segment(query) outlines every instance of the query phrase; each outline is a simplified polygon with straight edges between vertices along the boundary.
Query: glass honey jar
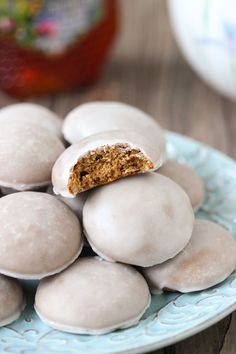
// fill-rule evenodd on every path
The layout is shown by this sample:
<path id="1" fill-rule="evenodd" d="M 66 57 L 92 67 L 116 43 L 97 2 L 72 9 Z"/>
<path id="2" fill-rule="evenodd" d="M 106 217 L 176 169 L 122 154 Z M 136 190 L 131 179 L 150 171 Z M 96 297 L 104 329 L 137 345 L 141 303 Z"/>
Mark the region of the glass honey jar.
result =
<path id="1" fill-rule="evenodd" d="M 30 0 L 1 0 L 0 5 L 0 88 L 9 94 L 16 97 L 21 98 L 31 95 L 40 95 L 57 92 L 62 90 L 69 89 L 88 84 L 97 78 L 104 64 L 109 48 L 113 42 L 117 26 L 117 0 Z"/>

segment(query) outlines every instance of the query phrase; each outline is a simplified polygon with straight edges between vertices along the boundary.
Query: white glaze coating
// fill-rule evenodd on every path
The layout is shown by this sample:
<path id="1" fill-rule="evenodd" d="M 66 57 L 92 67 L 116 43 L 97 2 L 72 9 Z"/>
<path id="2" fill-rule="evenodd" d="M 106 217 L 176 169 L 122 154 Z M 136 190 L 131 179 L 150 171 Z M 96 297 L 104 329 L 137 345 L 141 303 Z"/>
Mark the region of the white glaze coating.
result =
<path id="1" fill-rule="evenodd" d="M 187 292 L 196 291 L 208 288 L 222 281 L 233 272 L 236 267 L 236 242 L 228 232 L 222 227 L 210 221 L 197 219 L 195 222 L 192 236 L 186 248 L 174 258 L 162 264 L 148 268 L 143 269 L 143 273 L 147 280 L 153 293 L 160 293 L 164 288 L 179 291 L 184 293 Z"/>
<path id="2" fill-rule="evenodd" d="M 25 301 L 22 288 L 18 281 L 14 279 L 7 277 L 3 275 L 0 275 L 0 327 L 4 326 L 13 322 L 19 317 L 25 306 Z"/>
<path id="3" fill-rule="evenodd" d="M 159 145 L 164 153 L 165 147 L 165 141 L 162 129 L 149 115 L 139 109 L 124 103 L 108 101 L 97 101 L 83 104 L 75 108 L 65 118 L 63 126 L 63 133 L 66 140 L 71 143 L 74 143 L 93 134 L 113 130 L 133 130 L 145 136 L 150 141 L 152 145 Z"/>
<path id="4" fill-rule="evenodd" d="M 154 163 L 155 169 L 162 165 L 163 161 L 163 155 L 161 147 L 156 144 L 156 146 L 149 145 L 149 141 L 141 135 L 131 131 L 113 130 L 115 131 L 108 131 L 90 136 L 72 145 L 64 151 L 54 164 L 52 172 L 52 181 L 54 193 L 62 195 L 63 197 L 72 198 L 75 196 L 68 191 L 68 181 L 70 176 L 71 170 L 82 156 L 92 150 L 105 146 L 111 146 L 117 144 L 128 144 L 130 148 L 137 148 L 149 159 Z"/>
<path id="5" fill-rule="evenodd" d="M 0 198 L 0 217 L 1 221 L 0 238 L 0 272 L 4 274 L 19 278 L 28 279 L 38 279 L 59 272 L 73 262 L 81 252 L 82 244 L 81 228 L 78 219 L 69 208 L 55 197 L 45 193 L 35 192 L 22 192 L 8 195 L 4 197 Z"/>
<path id="6" fill-rule="evenodd" d="M 43 278 L 51 276 L 55 274 L 59 273 L 70 266 L 70 265 L 74 263 L 80 255 L 84 246 L 89 247 L 86 245 L 84 245 L 83 236 L 82 234 L 81 236 L 81 240 L 82 240 L 79 248 L 72 258 L 61 266 L 54 269 L 50 271 L 46 271 L 38 274 L 25 273 L 21 272 L 22 273 L 11 271 L 9 271 L 4 268 L 0 268 L 0 273 L 13 278 L 24 280 L 39 280 Z"/>
<path id="7" fill-rule="evenodd" d="M 1 321 L 0 322 L 0 327 L 2 327 L 7 326 L 7 325 L 12 323 L 18 319 L 21 315 L 21 314 L 23 311 L 26 305 L 26 303 L 24 302 L 21 309 L 17 310 L 15 313 Z"/>
<path id="8" fill-rule="evenodd" d="M 168 160 L 159 168 L 157 172 L 165 176 L 170 178 L 179 185 L 186 192 L 190 199 L 190 201 L 195 212 L 200 208 L 203 203 L 205 195 L 204 183 L 200 176 L 199 176 L 192 170 L 190 166 L 187 165 L 174 160 Z"/>
<path id="9" fill-rule="evenodd" d="M 64 150 L 64 146 L 58 137 L 34 123 L 29 123 L 25 126 L 19 121 L 12 120 L 8 121 L 0 122 L 0 163 L 1 167 L 0 172 L 0 184 L 1 186 L 18 190 L 24 190 L 42 186 L 49 184 L 51 176 L 51 170 L 54 163 L 58 157 Z"/>
<path id="10" fill-rule="evenodd" d="M 143 315 L 150 305 L 151 301 L 151 297 L 150 295 L 146 308 L 136 317 L 126 322 L 122 322 L 113 326 L 108 327 L 103 329 L 97 330 L 86 328 L 69 326 L 65 326 L 49 320 L 40 313 L 41 312 L 36 309 L 38 308 L 35 309 L 37 313 L 41 320 L 53 328 L 54 328 L 61 331 L 78 334 L 95 335 L 102 335 L 113 331 L 117 329 L 125 329 L 135 325 L 139 322 L 140 319 Z"/>
<path id="11" fill-rule="evenodd" d="M 72 266 L 56 276 L 44 280 L 40 283 L 36 293 L 35 304 L 36 311 L 43 321 L 55 328 L 61 330 L 74 333 L 87 334 L 101 334 L 106 333 L 118 328 L 125 328 L 137 323 L 137 322 L 150 304 L 150 296 L 148 287 L 143 277 L 133 268 L 129 266 L 116 263 L 111 264 L 96 257 L 90 258 L 81 258 L 76 262 Z"/>
<path id="12" fill-rule="evenodd" d="M 91 192 L 85 203 L 83 211 L 83 222 L 85 234 L 94 251 L 107 259 L 146 267 L 163 262 L 179 253 L 186 245 L 191 237 L 194 215 L 189 199 L 185 192 L 175 183 L 168 178 L 156 173 L 149 172 L 145 174 L 129 177 L 101 187 Z"/>
<path id="13" fill-rule="evenodd" d="M 82 212 L 84 204 L 89 194 L 89 191 L 86 191 L 82 193 L 80 193 L 74 198 L 69 198 L 63 197 L 59 195 L 55 195 L 53 192 L 53 190 L 52 186 L 49 186 L 46 192 L 58 198 L 67 205 L 71 209 L 72 209 L 75 214 L 79 217 L 80 221 L 82 220 Z"/>
<path id="14" fill-rule="evenodd" d="M 5 107 L 0 110 L 0 125 L 1 127 L 1 122 L 13 120 L 20 121 L 22 125 L 28 124 L 33 122 L 39 126 L 46 129 L 59 137 L 63 136 L 61 131 L 62 127 L 62 120 L 53 112 L 47 108 L 43 106 L 33 103 L 17 103 Z"/>

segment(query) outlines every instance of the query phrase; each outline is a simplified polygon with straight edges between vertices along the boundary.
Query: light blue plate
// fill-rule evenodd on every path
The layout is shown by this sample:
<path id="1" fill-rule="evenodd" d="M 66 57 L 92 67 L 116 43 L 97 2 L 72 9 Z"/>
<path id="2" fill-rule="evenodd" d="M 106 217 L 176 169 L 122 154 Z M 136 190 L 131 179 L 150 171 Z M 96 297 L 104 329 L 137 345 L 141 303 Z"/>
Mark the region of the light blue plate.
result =
<path id="1" fill-rule="evenodd" d="M 138 353 L 150 351 L 170 344 L 185 338 L 198 332 L 218 321 L 236 309 L 236 272 L 225 281 L 219 285 L 205 291 L 181 295 L 176 293 L 153 296 L 151 306 L 139 324 L 129 329 L 121 330 L 103 336 L 72 335 L 53 330 L 41 322 L 33 311 L 32 283 L 26 284 L 28 292 L 29 304 L 20 319 L 13 324 L 0 330 L 0 353 L 45 354 L 54 353 L 61 354 L 84 353 L 94 354 L 99 353 Z M 195 169 L 203 178 L 205 182 L 207 196 L 203 207 L 198 216 L 210 219 L 220 223 L 230 230 L 236 238 L 236 163 L 224 155 L 200 143 L 173 133 L 167 133 L 168 147 L 168 157 L 185 161 Z"/>

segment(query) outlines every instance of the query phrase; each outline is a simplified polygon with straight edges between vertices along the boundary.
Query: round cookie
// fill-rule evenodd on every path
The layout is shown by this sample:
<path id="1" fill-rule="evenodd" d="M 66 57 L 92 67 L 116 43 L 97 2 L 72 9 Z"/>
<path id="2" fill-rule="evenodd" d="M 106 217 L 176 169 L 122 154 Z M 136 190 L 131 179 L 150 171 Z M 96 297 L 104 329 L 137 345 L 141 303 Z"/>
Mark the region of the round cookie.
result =
<path id="1" fill-rule="evenodd" d="M 200 208 L 203 203 L 205 195 L 204 185 L 203 181 L 200 176 L 199 176 L 187 165 L 174 160 L 167 160 L 158 170 L 157 172 L 165 176 L 170 178 L 179 185 L 186 192 L 190 199 L 190 201 L 193 207 L 194 211 L 196 211 Z"/>
<path id="2" fill-rule="evenodd" d="M 82 212 L 84 204 L 89 194 L 89 192 L 84 192 L 79 194 L 74 198 L 69 198 L 63 197 L 59 195 L 55 195 L 53 192 L 52 186 L 49 186 L 47 190 L 47 194 L 48 193 L 55 196 L 61 200 L 63 202 L 77 215 L 80 220 L 82 220 Z"/>
<path id="3" fill-rule="evenodd" d="M 97 101 L 83 104 L 77 107 L 70 112 L 69 113 L 64 120 L 63 129 L 64 138 L 70 143 L 74 143 L 93 134 L 113 130 L 129 130 L 134 131 L 146 137 L 150 141 L 152 145 L 160 145 L 164 154 L 165 147 L 165 140 L 162 128 L 146 113 L 134 107 L 124 103 L 108 101 Z"/>
<path id="4" fill-rule="evenodd" d="M 85 203 L 83 211 L 83 221 L 84 231 L 91 246 L 95 252 L 105 259 L 112 261 L 116 261 L 145 267 L 164 262 L 168 259 L 173 257 L 183 249 L 189 241 L 192 232 L 194 216 L 192 208 L 188 197 L 184 191 L 175 183 L 169 179 L 161 175 L 154 173 L 146 173 L 146 174 L 129 177 L 99 188 L 91 192 Z"/>
<path id="5" fill-rule="evenodd" d="M 81 140 L 67 148 L 56 161 L 52 171 L 52 181 L 54 193 L 62 195 L 64 197 L 73 197 L 77 194 L 92 188 L 112 182 L 123 177 L 156 169 L 163 163 L 163 155 L 161 147 L 157 144 L 153 147 L 145 137 L 133 131 L 113 130 L 93 135 Z"/>
<path id="6" fill-rule="evenodd" d="M 0 121 L 0 186 L 10 188 L 17 190 L 24 190 L 36 188 L 50 184 L 51 176 L 51 170 L 54 163 L 59 156 L 64 151 L 64 147 L 59 138 L 47 130 L 33 123 L 24 124 L 20 121 L 11 120 L 2 122 Z"/>
<path id="7" fill-rule="evenodd" d="M 40 127 L 44 128 L 55 135 L 61 138 L 62 134 L 61 130 L 62 128 L 62 121 L 56 114 L 45 107 L 34 103 L 17 103 L 5 107 L 0 110 L 0 126 L 3 121 L 9 121 L 13 120 L 21 122 L 22 126 L 23 125 L 34 122 L 36 124 Z"/>
<path id="8" fill-rule="evenodd" d="M 185 249 L 174 258 L 165 262 L 165 263 L 148 268 L 143 269 L 143 273 L 148 282 L 153 293 L 160 293 L 164 289 L 186 293 L 205 289 L 217 284 L 227 278 L 233 272 L 236 267 L 236 242 L 228 232 L 218 224 L 205 220 L 196 219 L 194 225 L 193 233 L 191 238 Z"/>
<path id="9" fill-rule="evenodd" d="M 3 275 L 0 275 L 0 327 L 7 325 L 18 319 L 25 306 L 23 291 L 20 285 L 17 280 L 7 277 Z"/>
<path id="10" fill-rule="evenodd" d="M 19 192 L 0 198 L 0 218 L 1 222 L 0 233 L 0 273 L 18 278 L 29 279 L 38 279 L 58 272 L 70 265 L 78 256 L 81 252 L 82 246 L 81 228 L 77 217 L 67 206 L 56 198 L 46 193 L 32 192 Z"/>
<path id="11" fill-rule="evenodd" d="M 41 281 L 37 290 L 35 300 L 35 309 L 40 318 L 49 325 L 56 329 L 68 332 L 83 334 L 103 334 L 119 328 L 125 328 L 136 324 L 150 304 L 150 294 L 146 281 L 138 271 L 129 266 L 116 263 L 110 263 L 102 260 L 97 257 L 81 258 L 66 270 L 59 274 Z"/>

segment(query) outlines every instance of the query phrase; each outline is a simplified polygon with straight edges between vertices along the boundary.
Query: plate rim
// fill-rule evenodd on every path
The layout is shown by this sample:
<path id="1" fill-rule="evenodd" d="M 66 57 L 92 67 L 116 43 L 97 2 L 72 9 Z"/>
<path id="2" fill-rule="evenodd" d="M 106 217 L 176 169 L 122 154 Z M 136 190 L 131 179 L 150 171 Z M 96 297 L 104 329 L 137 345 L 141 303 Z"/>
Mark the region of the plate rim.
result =
<path id="1" fill-rule="evenodd" d="M 170 339 L 164 339 L 156 343 L 149 344 L 145 344 L 133 349 L 124 350 L 113 352 L 111 353 L 114 354 L 140 354 L 159 349 L 175 344 L 181 342 L 181 341 L 201 332 L 215 324 L 232 313 L 236 310 L 236 301 L 235 299 L 235 303 L 231 305 L 226 309 L 228 310 L 224 310 L 217 315 L 193 327 L 188 330 L 185 330 L 182 334 L 178 334 Z"/>

